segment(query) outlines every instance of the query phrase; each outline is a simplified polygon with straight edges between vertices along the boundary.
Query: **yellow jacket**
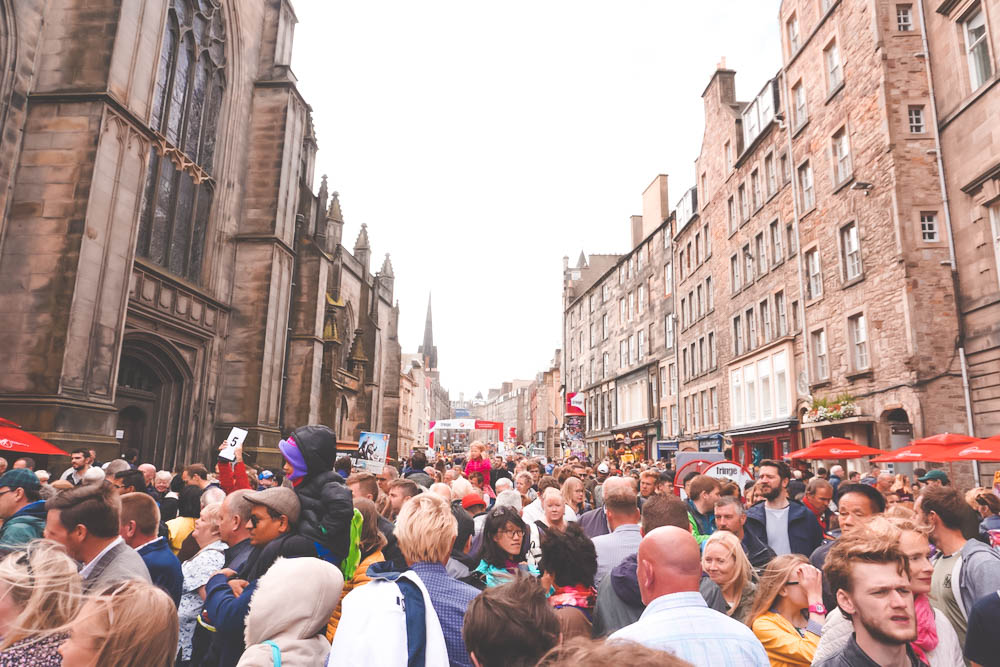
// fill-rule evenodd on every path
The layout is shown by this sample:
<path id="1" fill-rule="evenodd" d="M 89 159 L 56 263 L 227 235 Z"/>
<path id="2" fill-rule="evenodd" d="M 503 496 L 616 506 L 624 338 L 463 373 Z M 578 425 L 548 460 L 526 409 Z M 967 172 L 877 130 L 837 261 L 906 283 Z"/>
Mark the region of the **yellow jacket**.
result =
<path id="1" fill-rule="evenodd" d="M 339 602 L 328 623 L 326 635 L 327 640 L 332 642 L 341 616 L 342 603 L 344 598 L 349 592 L 358 587 L 371 581 L 370 577 L 367 576 L 367 569 L 371 564 L 386 561 L 381 550 L 378 550 L 360 562 L 355 572 L 354 578 L 350 581 L 345 581 Z"/>
<path id="2" fill-rule="evenodd" d="M 177 517 L 166 522 L 169 533 L 169 541 L 172 549 L 175 556 L 179 552 L 184 541 L 193 531 L 195 526 L 195 519 L 190 517 Z"/>
<path id="3" fill-rule="evenodd" d="M 821 637 L 807 630 L 803 637 L 780 613 L 768 612 L 758 617 L 752 624 L 752 631 L 765 648 L 772 667 L 810 667 Z"/>

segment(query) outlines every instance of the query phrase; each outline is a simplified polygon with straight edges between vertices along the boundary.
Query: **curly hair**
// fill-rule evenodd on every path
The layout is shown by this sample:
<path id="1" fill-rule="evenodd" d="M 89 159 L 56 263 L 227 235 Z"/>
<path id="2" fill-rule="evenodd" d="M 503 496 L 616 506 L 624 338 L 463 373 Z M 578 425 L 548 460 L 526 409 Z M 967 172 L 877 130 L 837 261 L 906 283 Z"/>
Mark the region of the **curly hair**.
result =
<path id="1" fill-rule="evenodd" d="M 564 531 L 547 531 L 541 542 L 542 555 L 539 565 L 539 570 L 553 574 L 556 586 L 592 585 L 597 572 L 597 558 L 594 544 L 584 533 L 576 522 L 567 523 Z"/>
<path id="2" fill-rule="evenodd" d="M 898 533 L 894 534 L 889 532 L 879 533 L 865 529 L 854 535 L 839 538 L 828 553 L 823 571 L 829 582 L 830 589 L 834 594 L 842 588 L 849 593 L 852 589 L 851 571 L 855 563 L 895 564 L 900 573 L 905 573 L 909 578 L 909 562 L 906 556 L 900 549 L 898 542 Z"/>

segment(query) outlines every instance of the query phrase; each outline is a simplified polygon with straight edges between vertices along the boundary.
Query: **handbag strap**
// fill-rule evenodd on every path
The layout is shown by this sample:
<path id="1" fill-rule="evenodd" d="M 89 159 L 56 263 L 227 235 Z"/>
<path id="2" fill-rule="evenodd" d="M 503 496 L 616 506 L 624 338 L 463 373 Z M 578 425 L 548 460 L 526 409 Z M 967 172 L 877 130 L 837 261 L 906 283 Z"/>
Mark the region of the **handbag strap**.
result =
<path id="1" fill-rule="evenodd" d="M 274 667 L 281 667 L 281 654 L 280 649 L 276 643 L 272 640 L 267 640 L 263 642 L 263 643 L 271 647 L 272 656 L 272 660 Z"/>

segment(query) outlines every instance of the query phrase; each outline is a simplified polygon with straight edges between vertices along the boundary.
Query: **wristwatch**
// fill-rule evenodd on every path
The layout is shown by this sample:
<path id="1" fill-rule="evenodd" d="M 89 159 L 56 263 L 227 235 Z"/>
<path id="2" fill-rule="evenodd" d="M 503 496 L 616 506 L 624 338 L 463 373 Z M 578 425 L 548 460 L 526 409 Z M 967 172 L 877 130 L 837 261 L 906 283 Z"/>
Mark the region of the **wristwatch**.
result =
<path id="1" fill-rule="evenodd" d="M 808 606 L 808 612 L 817 614 L 822 615 L 827 615 L 827 610 L 822 603 L 818 603 Z"/>

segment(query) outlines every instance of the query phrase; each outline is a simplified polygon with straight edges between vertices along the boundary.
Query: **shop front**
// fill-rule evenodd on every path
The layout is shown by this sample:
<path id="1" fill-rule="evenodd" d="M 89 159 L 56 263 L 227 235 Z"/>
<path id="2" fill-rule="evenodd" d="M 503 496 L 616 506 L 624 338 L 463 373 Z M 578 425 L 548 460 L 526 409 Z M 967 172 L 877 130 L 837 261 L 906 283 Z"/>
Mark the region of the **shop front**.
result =
<path id="1" fill-rule="evenodd" d="M 613 430 L 612 434 L 614 439 L 613 450 L 621 463 L 632 463 L 651 457 L 652 446 L 656 438 L 656 424 L 648 425 L 644 424 L 618 430 Z"/>
<path id="2" fill-rule="evenodd" d="M 752 470 L 764 459 L 781 460 L 792 452 L 801 448 L 801 442 L 797 419 L 733 430 L 727 433 L 732 442 L 731 459 Z"/>

